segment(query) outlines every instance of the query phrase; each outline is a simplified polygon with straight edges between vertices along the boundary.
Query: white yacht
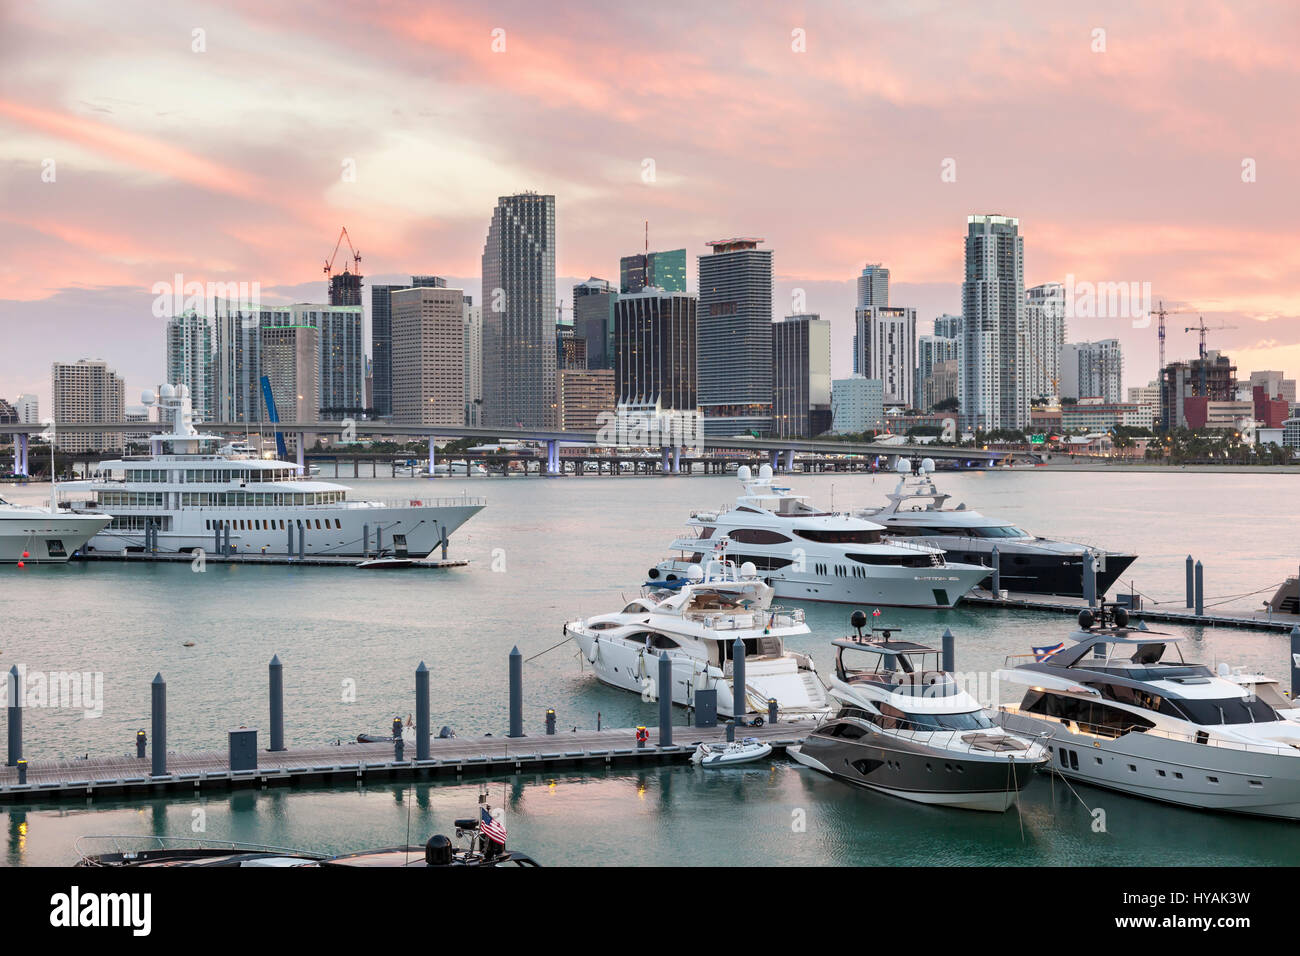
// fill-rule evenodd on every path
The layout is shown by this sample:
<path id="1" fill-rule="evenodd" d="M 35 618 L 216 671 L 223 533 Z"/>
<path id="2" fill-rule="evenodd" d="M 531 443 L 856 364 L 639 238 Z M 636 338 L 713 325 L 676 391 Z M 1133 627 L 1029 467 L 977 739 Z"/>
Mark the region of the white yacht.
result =
<path id="1" fill-rule="evenodd" d="M 607 684 L 641 694 L 648 700 L 658 699 L 658 661 L 665 654 L 672 660 L 673 703 L 693 706 L 697 689 L 716 689 L 718 715 L 736 717 L 734 642 L 741 639 L 745 648 L 743 714 L 768 714 L 768 699 L 776 699 L 780 719 L 820 719 L 830 711 L 825 689 L 809 656 L 785 649 L 784 638 L 810 633 L 802 611 L 772 606 L 773 589 L 758 578 L 754 568 L 716 559 L 692 569 L 686 582 L 676 589 L 649 587 L 620 611 L 565 624 L 564 632 L 575 639 L 599 679 Z"/>
<path id="2" fill-rule="evenodd" d="M 29 506 L 14 504 L 0 498 L 0 563 L 63 563 L 86 545 L 87 541 L 107 526 L 112 517 L 106 514 L 90 513 L 75 514 L 56 508 L 52 502 L 50 507 Z"/>
<path id="3" fill-rule="evenodd" d="M 984 566 L 948 563 L 941 548 L 907 541 L 885 541 L 883 525 L 845 514 L 828 513 L 811 504 L 806 497 L 774 485 L 770 466 L 763 465 L 756 480 L 746 465 L 736 471 L 745 491 L 731 507 L 693 513 L 688 523 L 695 535 L 677 539 L 670 547 L 683 555 L 660 563 L 648 571 L 651 584 L 681 581 L 690 567 L 700 565 L 724 543 L 729 557 L 738 563 L 752 563 L 780 598 L 886 606 L 950 608 L 989 574 Z"/>
<path id="4" fill-rule="evenodd" d="M 998 677 L 1026 687 L 1021 704 L 999 707 L 999 722 L 1014 733 L 1050 733 L 1051 771 L 1068 778 L 1146 798 L 1184 806 L 1293 820 L 1300 819 L 1300 727 L 1242 683 L 1215 674 L 1206 666 L 1183 661 L 1178 636 L 1127 627 L 1127 615 L 1123 608 L 1102 606 L 1098 616 L 1082 610 L 1072 646 L 1036 649 L 1033 660 L 997 672 Z M 1165 659 L 1173 649 L 1177 659 Z"/>
<path id="5" fill-rule="evenodd" d="M 868 638 L 861 633 L 868 618 L 860 610 L 852 616 L 857 635 L 832 642 L 837 649 L 835 673 L 830 680 L 830 696 L 841 706 L 836 716 L 808 735 L 802 744 L 788 748 L 787 754 L 799 763 L 848 783 L 921 803 L 1002 813 L 1015 804 L 1019 792 L 1050 756 L 1040 741 L 1002 729 L 976 699 L 958 685 L 952 674 L 940 669 L 939 649 L 894 638 L 895 628 L 874 628 Z M 868 666 L 850 666 L 845 653 L 868 659 Z"/>
<path id="6" fill-rule="evenodd" d="M 202 447 L 222 440 L 215 436 L 200 434 L 193 425 L 189 393 L 186 385 L 164 385 L 156 399 L 151 391 L 143 395 L 145 405 L 159 404 L 160 420 L 170 425 L 170 433 L 155 437 L 155 452 L 169 443 L 173 452 L 99 462 L 96 479 L 60 484 L 61 493 L 91 496 L 72 503 L 77 513 L 102 512 L 112 521 L 89 540 L 88 550 L 140 550 L 151 546 L 164 553 L 218 549 L 218 538 L 236 554 L 293 554 L 359 557 L 388 550 L 400 557 L 428 555 L 485 505 L 482 497 L 413 498 L 386 501 L 352 499 L 346 486 L 305 477 L 296 463 L 258 458 L 246 444 L 233 442 L 216 453 L 204 453 Z"/>
<path id="7" fill-rule="evenodd" d="M 898 460 L 899 481 L 886 506 L 856 510 L 854 516 L 883 525 L 887 534 L 942 549 L 949 559 L 992 568 L 994 547 L 998 550 L 1001 587 L 1009 591 L 1058 595 L 1083 596 L 1083 568 L 1086 553 L 1093 553 L 1097 594 L 1105 594 L 1136 559 L 1137 554 L 1110 552 L 1076 543 L 1034 536 L 1004 520 L 987 517 L 961 504 L 950 508 L 947 503 L 951 496 L 938 491 L 930 474 L 935 468 L 932 458 L 916 461 Z"/>

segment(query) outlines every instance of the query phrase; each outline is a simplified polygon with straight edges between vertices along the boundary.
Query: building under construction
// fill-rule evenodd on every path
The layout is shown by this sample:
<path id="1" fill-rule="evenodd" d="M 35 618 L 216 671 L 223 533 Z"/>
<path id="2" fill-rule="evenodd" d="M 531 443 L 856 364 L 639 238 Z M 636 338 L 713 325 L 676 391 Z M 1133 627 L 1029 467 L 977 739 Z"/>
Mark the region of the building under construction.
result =
<path id="1" fill-rule="evenodd" d="M 1236 398 L 1236 368 L 1227 356 L 1215 351 L 1208 351 L 1204 357 L 1185 362 L 1175 362 L 1163 367 L 1161 375 L 1161 430 L 1204 427 L 1207 420 L 1208 404 L 1218 402 L 1233 402 Z"/>

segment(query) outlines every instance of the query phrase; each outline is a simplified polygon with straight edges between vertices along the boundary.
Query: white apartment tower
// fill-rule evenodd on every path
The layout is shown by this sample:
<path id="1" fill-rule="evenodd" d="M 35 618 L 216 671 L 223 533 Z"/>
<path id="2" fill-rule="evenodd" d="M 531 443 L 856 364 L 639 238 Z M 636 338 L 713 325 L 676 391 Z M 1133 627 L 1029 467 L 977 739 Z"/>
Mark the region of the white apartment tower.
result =
<path id="1" fill-rule="evenodd" d="M 962 290 L 963 299 L 960 386 L 961 423 L 968 428 L 1024 430 L 1029 424 L 1029 391 L 1026 376 L 1027 329 L 1023 275 L 1023 239 L 1018 233 L 1018 219 L 1000 215 L 969 215 L 965 245 L 965 274 Z"/>
<path id="2" fill-rule="evenodd" d="M 1060 282 L 1049 282 L 1026 290 L 1026 320 L 1028 332 L 1026 362 L 1027 385 L 1030 399 L 1059 396 L 1061 378 L 1060 357 L 1067 330 L 1065 311 L 1065 288 Z"/>

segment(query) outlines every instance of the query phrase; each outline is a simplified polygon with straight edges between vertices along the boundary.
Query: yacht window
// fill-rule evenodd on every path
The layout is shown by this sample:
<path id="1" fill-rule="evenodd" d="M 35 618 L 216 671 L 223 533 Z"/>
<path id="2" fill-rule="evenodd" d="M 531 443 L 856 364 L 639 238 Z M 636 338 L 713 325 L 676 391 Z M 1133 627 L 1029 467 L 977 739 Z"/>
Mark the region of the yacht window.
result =
<path id="1" fill-rule="evenodd" d="M 971 536 L 986 538 L 1010 538 L 1029 537 L 1027 533 L 1018 528 L 1008 526 L 1004 527 L 992 527 L 972 528 L 968 529 Z"/>
<path id="2" fill-rule="evenodd" d="M 1271 706 L 1261 700 L 1250 700 L 1238 698 L 1226 698 L 1214 700 L 1177 699 L 1170 702 L 1184 714 L 1186 719 L 1198 724 L 1210 725 L 1277 722 L 1282 719 Z"/>
<path id="3" fill-rule="evenodd" d="M 795 529 L 796 535 L 807 540 L 823 543 L 850 544 L 857 544 L 878 543 L 881 539 L 881 531 L 872 529 Z"/>
<path id="4" fill-rule="evenodd" d="M 639 602 L 632 602 L 624 608 L 622 613 L 631 614 L 642 612 L 646 610 Z"/>
<path id="5" fill-rule="evenodd" d="M 764 529 L 752 529 L 742 528 L 729 531 L 728 536 L 735 541 L 750 544 L 772 544 L 789 543 L 792 539 L 782 534 Z"/>

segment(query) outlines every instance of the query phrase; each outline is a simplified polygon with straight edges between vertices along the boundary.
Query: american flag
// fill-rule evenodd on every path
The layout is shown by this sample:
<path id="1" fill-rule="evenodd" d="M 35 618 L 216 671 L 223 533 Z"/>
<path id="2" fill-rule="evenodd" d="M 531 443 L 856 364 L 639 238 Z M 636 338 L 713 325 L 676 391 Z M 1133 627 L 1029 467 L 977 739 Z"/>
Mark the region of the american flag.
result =
<path id="1" fill-rule="evenodd" d="M 1036 662 L 1044 662 L 1065 647 L 1065 643 L 1061 642 L 1054 646 L 1032 647 L 1033 654 Z"/>
<path id="2" fill-rule="evenodd" d="M 493 841 L 503 846 L 506 842 L 507 830 L 504 824 L 493 818 L 487 807 L 483 805 L 480 809 L 480 831 Z"/>

